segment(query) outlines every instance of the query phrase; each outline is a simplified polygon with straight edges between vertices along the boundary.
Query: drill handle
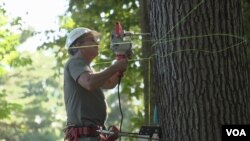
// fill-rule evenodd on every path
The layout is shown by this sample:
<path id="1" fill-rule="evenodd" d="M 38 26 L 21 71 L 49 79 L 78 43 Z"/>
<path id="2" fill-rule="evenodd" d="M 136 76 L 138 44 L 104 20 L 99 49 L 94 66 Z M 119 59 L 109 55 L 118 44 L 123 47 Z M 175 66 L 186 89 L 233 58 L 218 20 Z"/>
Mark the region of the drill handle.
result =
<path id="1" fill-rule="evenodd" d="M 117 54 L 116 56 L 116 60 L 118 60 L 118 61 L 123 59 L 127 59 L 127 58 L 126 54 Z M 118 73 L 118 77 L 123 77 L 123 74 L 124 72 L 120 70 Z"/>

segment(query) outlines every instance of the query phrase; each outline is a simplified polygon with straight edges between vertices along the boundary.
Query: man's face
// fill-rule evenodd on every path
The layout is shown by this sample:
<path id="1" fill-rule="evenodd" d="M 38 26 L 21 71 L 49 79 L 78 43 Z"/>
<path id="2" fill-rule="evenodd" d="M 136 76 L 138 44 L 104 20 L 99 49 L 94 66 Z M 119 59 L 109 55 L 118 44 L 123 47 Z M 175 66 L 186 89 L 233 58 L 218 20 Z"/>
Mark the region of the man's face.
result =
<path id="1" fill-rule="evenodd" d="M 78 46 L 85 46 L 80 50 L 83 50 L 85 53 L 84 54 L 94 58 L 95 57 L 98 55 L 98 45 L 99 45 L 97 40 L 94 36 L 94 35 L 90 33 L 88 34 L 87 32 L 86 36 L 83 37 L 85 38 L 81 38 L 78 42 Z"/>

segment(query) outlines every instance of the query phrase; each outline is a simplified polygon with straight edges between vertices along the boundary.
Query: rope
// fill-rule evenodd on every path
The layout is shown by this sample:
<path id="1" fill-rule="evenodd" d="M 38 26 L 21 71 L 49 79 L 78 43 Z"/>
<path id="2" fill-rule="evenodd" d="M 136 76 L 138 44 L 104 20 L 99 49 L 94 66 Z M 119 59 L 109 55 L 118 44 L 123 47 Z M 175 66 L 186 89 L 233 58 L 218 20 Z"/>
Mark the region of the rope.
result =
<path id="1" fill-rule="evenodd" d="M 162 56 L 158 54 L 152 54 L 150 57 L 146 58 L 133 59 L 129 59 L 129 62 L 138 61 L 148 60 L 152 59 L 153 56 L 163 57 L 167 57 L 173 54 L 180 53 L 180 52 L 195 51 L 207 53 L 217 53 L 222 52 L 235 47 L 239 46 L 240 44 L 247 43 L 247 40 L 243 37 L 238 36 L 229 34 L 207 34 L 209 35 L 192 36 L 186 37 L 182 37 L 174 38 L 169 40 L 165 40 L 165 42 L 163 43 L 171 42 L 179 40 L 191 39 L 204 37 L 217 36 L 225 36 L 237 38 L 243 40 L 231 46 L 218 50 L 211 51 L 211 50 L 192 49 L 176 50 L 178 51 L 171 52 L 163 56 Z M 95 65 L 108 64 L 112 63 L 112 61 L 105 61 L 107 62 L 103 62 L 99 63 L 100 62 L 95 63 Z"/>

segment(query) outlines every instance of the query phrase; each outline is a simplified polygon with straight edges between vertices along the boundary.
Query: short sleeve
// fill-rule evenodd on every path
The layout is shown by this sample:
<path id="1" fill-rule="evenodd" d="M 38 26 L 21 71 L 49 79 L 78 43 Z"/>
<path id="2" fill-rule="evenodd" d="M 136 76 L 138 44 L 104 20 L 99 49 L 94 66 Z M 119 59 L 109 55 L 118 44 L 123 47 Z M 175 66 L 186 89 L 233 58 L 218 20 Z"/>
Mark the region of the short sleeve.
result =
<path id="1" fill-rule="evenodd" d="M 89 66 L 81 59 L 77 58 L 79 59 L 72 59 L 68 66 L 69 72 L 72 77 L 76 82 L 78 78 L 82 73 L 87 72 L 91 72 L 91 70 Z"/>

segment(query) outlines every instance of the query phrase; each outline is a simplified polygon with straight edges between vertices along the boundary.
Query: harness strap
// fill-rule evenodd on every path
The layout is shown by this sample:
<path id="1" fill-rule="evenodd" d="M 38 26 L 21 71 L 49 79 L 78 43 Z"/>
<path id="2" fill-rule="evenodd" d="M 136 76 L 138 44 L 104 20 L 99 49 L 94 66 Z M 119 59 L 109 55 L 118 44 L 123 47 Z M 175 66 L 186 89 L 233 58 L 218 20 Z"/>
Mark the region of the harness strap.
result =
<path id="1" fill-rule="evenodd" d="M 99 136 L 99 134 L 96 130 L 100 129 L 97 127 L 69 127 L 65 129 L 65 140 L 70 141 L 78 141 L 78 138 L 82 136 L 91 137 L 95 137 Z"/>

